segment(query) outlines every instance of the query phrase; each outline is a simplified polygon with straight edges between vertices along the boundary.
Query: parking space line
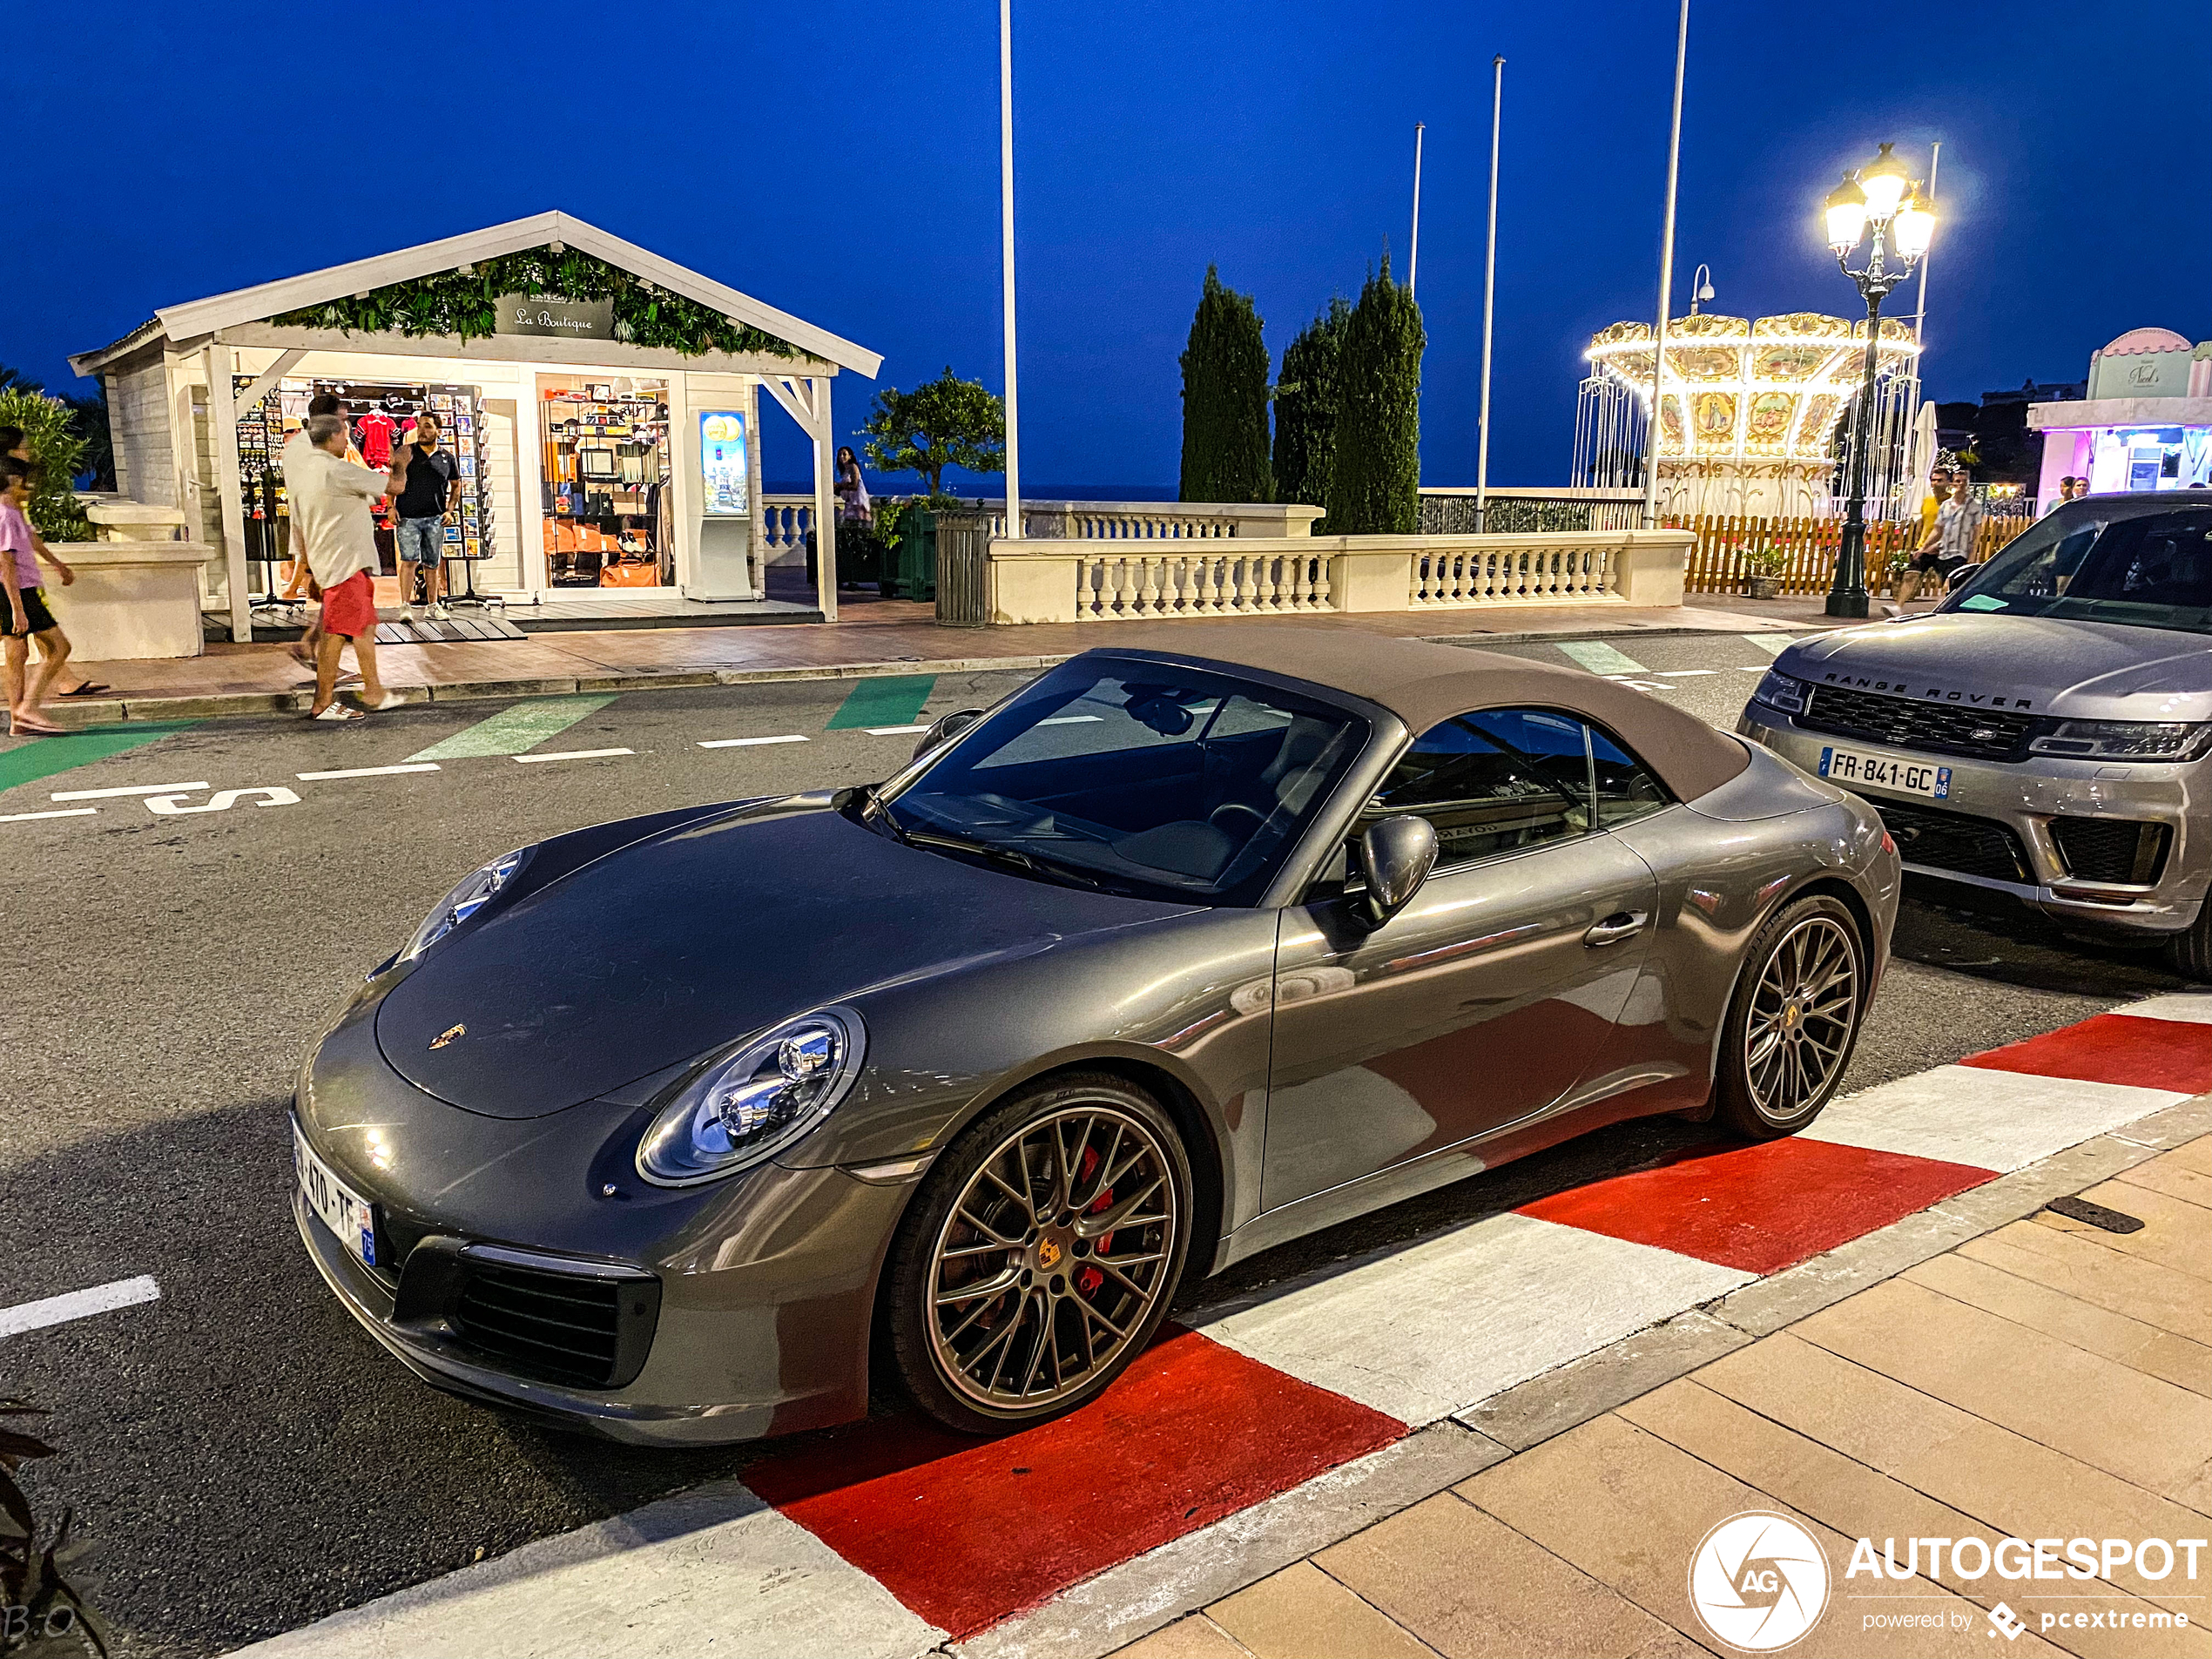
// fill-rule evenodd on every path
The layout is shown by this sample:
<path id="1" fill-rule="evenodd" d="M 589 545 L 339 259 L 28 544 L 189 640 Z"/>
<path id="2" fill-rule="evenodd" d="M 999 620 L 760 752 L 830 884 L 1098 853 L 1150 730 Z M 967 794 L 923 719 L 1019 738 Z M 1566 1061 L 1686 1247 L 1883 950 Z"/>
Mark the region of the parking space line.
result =
<path id="1" fill-rule="evenodd" d="M 515 704 L 410 756 L 409 761 L 430 761 L 516 754 L 536 747 L 614 701 L 615 694 L 585 694 L 532 699 Z"/>
<path id="2" fill-rule="evenodd" d="M 904 725 L 865 728 L 867 734 L 876 736 L 910 734 L 924 732 L 931 728 L 927 725 Z"/>
<path id="3" fill-rule="evenodd" d="M 828 730 L 873 727 L 914 721 L 927 703 L 936 681 L 934 675 L 871 677 L 859 680 L 826 725 Z"/>
<path id="4" fill-rule="evenodd" d="M 1663 678 L 1676 678 L 1702 676 L 1715 674 L 1719 671 L 1710 669 L 1698 668 L 1672 671 L 1656 671 Z"/>
<path id="5" fill-rule="evenodd" d="M 1057 717 L 1042 720 L 1036 724 L 1042 726 L 1059 725 L 1081 723 L 1100 723 L 1103 717 L 1092 715 L 1081 715 L 1077 716 Z"/>
<path id="6" fill-rule="evenodd" d="M 0 1339 L 160 1298 L 159 1286 L 152 1276 L 140 1276 L 0 1310 Z"/>
<path id="7" fill-rule="evenodd" d="M 582 751 L 520 754 L 508 757 L 517 764 L 529 764 L 631 755 L 636 752 L 626 746 Z"/>
<path id="8" fill-rule="evenodd" d="M 698 741 L 697 747 L 712 749 L 808 742 L 809 738 L 803 735 L 787 734 L 774 736 L 739 738 Z"/>
<path id="9" fill-rule="evenodd" d="M 438 772 L 442 768 L 435 763 L 415 762 L 377 766 L 307 772 L 294 774 L 297 779 L 302 781 L 321 781 L 354 778 Z M 192 787 L 206 787 L 203 785 Z"/>
<path id="10" fill-rule="evenodd" d="M 212 786 L 206 781 L 120 786 L 51 792 L 51 799 L 57 801 L 116 799 L 172 792 L 190 792 L 207 790 Z"/>
<path id="11" fill-rule="evenodd" d="M 1743 636 L 1749 643 L 1764 651 L 1770 656 L 1779 655 L 1780 651 L 1797 641 L 1799 636 L 1783 634 L 1753 634 Z"/>
<path id="12" fill-rule="evenodd" d="M 20 821 L 65 818 L 86 815 L 96 815 L 98 809 L 87 806 L 0 815 L 0 822 Z"/>
<path id="13" fill-rule="evenodd" d="M 1611 645 L 1602 641 L 1561 642 L 1557 648 L 1579 665 L 1594 673 L 1605 676 L 1643 674 L 1649 671 L 1643 665 Z"/>

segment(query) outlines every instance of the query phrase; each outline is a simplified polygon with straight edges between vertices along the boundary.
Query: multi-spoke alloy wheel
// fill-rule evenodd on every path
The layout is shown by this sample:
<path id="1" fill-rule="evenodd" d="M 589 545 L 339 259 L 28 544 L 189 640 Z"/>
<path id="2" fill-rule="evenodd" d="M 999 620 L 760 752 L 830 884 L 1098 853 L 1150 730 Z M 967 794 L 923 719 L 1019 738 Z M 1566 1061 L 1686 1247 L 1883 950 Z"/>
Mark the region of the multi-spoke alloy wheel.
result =
<path id="1" fill-rule="evenodd" d="M 1801 1129 L 1824 1106 L 1838 1082 L 1858 1031 L 1865 978 L 1856 920 L 1838 900 L 1822 896 L 1791 907 L 1763 928 L 1748 955 L 1744 976 L 1727 1029 L 1719 1102 L 1733 1125 L 1746 1133 L 1765 1137 Z"/>
<path id="2" fill-rule="evenodd" d="M 942 1419 L 968 1429 L 1008 1426 L 1055 1414 L 1100 1391 L 1151 1337 L 1178 1279 L 1188 1238 L 1189 1170 L 1173 1128 L 1155 1103 L 1116 1079 L 1077 1080 L 991 1115 L 954 1149 L 894 1269 L 894 1332 L 901 1367 L 922 1403 Z M 914 1347 L 926 1351 L 927 1379 L 914 1373 Z"/>

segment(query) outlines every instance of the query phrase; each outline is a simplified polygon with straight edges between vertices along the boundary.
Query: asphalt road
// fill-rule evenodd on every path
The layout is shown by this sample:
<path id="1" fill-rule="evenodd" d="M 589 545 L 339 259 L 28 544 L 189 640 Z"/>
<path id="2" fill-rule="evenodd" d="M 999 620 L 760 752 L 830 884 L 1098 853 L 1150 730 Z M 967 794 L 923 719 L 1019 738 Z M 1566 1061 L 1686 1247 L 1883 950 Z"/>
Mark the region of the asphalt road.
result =
<path id="1" fill-rule="evenodd" d="M 505 849 L 588 822 L 677 805 L 879 779 L 908 752 L 910 733 L 871 733 L 995 698 L 1027 676 L 971 675 L 860 692 L 840 681 L 649 692 L 502 711 L 498 705 L 423 706 L 339 730 L 293 719 L 209 722 L 0 792 L 0 889 L 7 918 L 0 1038 L 10 1076 L 0 1121 L 0 1308 L 147 1273 L 160 1282 L 160 1300 L 0 1340 L 0 1390 L 51 1409 L 44 1433 L 63 1450 L 22 1477 L 43 1511 L 73 1506 L 84 1549 L 80 1575 L 132 1655 L 212 1653 L 743 1467 L 752 1452 L 646 1453 L 526 1426 L 428 1390 L 384 1356 L 323 1290 L 292 1231 L 287 1111 L 293 1070 L 311 1034 L 462 872 Z M 2078 948 L 2020 914 L 1977 916 L 1915 888 L 1898 927 L 1897 966 L 1869 1020 L 1846 1085 L 1858 1088 L 2080 1018 L 2120 999 L 2175 985 L 2155 957 Z M 1703 1132 L 1669 1120 L 1625 1126 L 1274 1251 L 1184 1292 L 1201 1304 L 1644 1161 Z M 1585 667 L 1625 672 L 1710 720 L 1732 722 L 1769 651 L 1750 638 L 1710 637 L 1608 641 L 1634 668 L 1586 651 Z M 165 813 L 142 795 L 54 802 L 55 792 L 200 784 L 170 804 L 192 807 L 247 789 L 224 810 Z M 299 774 L 410 765 L 436 750 L 438 771 L 309 779 Z M 527 743 L 529 753 L 626 752 L 519 763 L 509 754 L 455 752 Z M 30 756 L 0 739 L 0 783 L 21 772 Z M 764 737 L 806 739 L 708 748 L 702 744 Z M 1561 647 L 1533 644 L 1523 654 L 1560 661 Z"/>

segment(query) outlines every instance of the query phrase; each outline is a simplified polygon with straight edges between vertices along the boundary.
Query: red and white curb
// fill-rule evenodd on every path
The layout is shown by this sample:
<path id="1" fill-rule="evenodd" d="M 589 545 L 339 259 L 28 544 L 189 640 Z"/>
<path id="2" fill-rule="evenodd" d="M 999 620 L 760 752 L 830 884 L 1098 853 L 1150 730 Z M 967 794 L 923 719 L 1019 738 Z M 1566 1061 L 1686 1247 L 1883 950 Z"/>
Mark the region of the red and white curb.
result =
<path id="1" fill-rule="evenodd" d="M 1668 1163 L 1565 1191 L 1238 1304 L 1168 1332 L 1103 1399 L 1070 1417 L 995 1442 L 961 1440 L 907 1419 L 865 1422 L 750 1466 L 743 1481 L 721 1481 L 381 1599 L 244 1650 L 262 1659 L 341 1654 L 350 1659 L 535 1659 L 559 1655 L 907 1656 L 968 1638 L 1136 1556 L 1218 1525 L 1230 1548 L 1242 1514 L 1490 1397 L 1750 1283 L 2212 1088 L 2212 995 L 2165 995 L 1836 1101 L 1809 1131 L 1780 1142 L 1699 1147 Z"/>

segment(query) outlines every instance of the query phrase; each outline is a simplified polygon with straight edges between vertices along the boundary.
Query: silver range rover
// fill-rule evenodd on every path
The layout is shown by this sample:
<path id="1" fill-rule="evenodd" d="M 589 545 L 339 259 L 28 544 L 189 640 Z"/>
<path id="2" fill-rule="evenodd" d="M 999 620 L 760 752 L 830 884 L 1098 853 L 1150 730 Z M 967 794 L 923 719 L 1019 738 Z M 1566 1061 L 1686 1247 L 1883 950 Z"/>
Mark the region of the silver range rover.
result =
<path id="1" fill-rule="evenodd" d="M 2007 894 L 2080 931 L 2168 945 L 2184 974 L 2212 980 L 2212 489 L 2079 499 L 2042 519 L 1970 576 L 1931 613 L 1810 637 L 1788 646 L 1763 679 L 1736 729 L 1814 774 L 1862 795 L 1878 810 L 1899 846 L 1907 871 Z"/>

